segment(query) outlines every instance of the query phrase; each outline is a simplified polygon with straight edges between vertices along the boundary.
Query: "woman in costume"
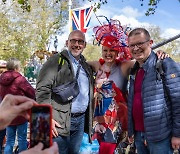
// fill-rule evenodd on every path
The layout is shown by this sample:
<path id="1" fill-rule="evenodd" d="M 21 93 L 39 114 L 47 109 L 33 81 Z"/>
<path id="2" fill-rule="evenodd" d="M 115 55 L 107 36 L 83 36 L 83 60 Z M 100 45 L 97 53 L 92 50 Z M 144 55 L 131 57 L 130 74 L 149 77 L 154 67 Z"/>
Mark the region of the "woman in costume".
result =
<path id="1" fill-rule="evenodd" d="M 127 100 L 127 87 L 129 70 L 135 62 L 131 61 L 131 56 L 128 49 L 127 44 L 127 33 L 125 29 L 128 29 L 122 27 L 119 21 L 115 20 L 111 20 L 107 25 L 98 26 L 93 29 L 95 33 L 96 39 L 98 43 L 102 45 L 102 58 L 98 61 L 88 62 L 94 69 L 97 72 L 95 82 L 95 103 L 94 120 L 93 125 L 94 123 L 94 128 L 93 139 L 97 138 L 100 146 L 99 150 L 99 154 L 113 154 L 118 144 L 121 140 L 121 135 L 122 137 L 123 132 L 127 130 L 127 108 L 126 104 Z"/>

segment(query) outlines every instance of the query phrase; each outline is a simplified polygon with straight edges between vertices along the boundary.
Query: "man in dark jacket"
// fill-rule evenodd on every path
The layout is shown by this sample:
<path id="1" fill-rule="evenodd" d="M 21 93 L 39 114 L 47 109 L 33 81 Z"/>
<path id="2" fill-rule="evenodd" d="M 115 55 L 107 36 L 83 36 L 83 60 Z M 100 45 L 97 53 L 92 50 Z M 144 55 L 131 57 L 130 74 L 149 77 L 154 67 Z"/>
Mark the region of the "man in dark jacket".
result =
<path id="1" fill-rule="evenodd" d="M 79 151 L 84 131 L 84 125 L 87 130 L 90 139 L 90 134 L 92 127 L 92 121 L 93 107 L 92 103 L 93 93 L 93 73 L 91 68 L 86 62 L 84 58 L 81 54 L 86 46 L 85 35 L 81 31 L 77 30 L 72 32 L 71 32 L 66 43 L 68 50 L 63 50 L 60 54 L 56 54 L 51 57 L 43 66 L 40 72 L 37 82 L 37 91 L 36 95 L 37 99 L 37 102 L 42 103 L 48 103 L 52 105 L 53 109 L 53 122 L 52 129 L 54 140 L 58 143 L 59 149 L 59 153 L 64 154 L 75 154 L 79 153 Z M 71 101 L 64 103 L 60 100 L 58 96 L 52 92 L 53 88 L 73 80 L 78 69 L 78 65 L 80 68 L 78 79 L 77 78 L 80 91 L 77 97 Z M 85 124 L 84 122 L 87 118 L 87 123 Z"/>
<path id="2" fill-rule="evenodd" d="M 162 79 L 158 80 L 157 75 L 156 67 L 157 57 L 151 49 L 153 41 L 151 39 L 148 31 L 143 28 L 136 28 L 129 33 L 128 40 L 129 48 L 133 56 L 136 60 L 134 67 L 131 72 L 130 79 L 130 85 L 128 103 L 128 135 L 131 142 L 134 139 L 138 154 L 168 154 L 173 153 L 173 149 L 180 149 L 180 66 L 171 59 L 169 58 L 164 59 L 162 64 L 164 72 L 165 84 L 167 89 L 168 97 L 166 94 L 165 89 L 163 86 Z"/>

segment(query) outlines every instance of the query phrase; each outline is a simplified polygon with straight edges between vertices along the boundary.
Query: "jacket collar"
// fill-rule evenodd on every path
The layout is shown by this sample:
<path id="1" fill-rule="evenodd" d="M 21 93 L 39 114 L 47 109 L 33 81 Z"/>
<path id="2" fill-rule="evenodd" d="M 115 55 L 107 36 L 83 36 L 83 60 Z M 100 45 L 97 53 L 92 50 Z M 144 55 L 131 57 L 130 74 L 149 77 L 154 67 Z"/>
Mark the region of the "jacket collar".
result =
<path id="1" fill-rule="evenodd" d="M 156 59 L 156 55 L 152 50 L 149 56 L 145 62 L 142 66 L 142 67 L 145 71 L 148 70 L 149 66 L 151 66 L 154 61 L 155 57 Z M 130 75 L 135 75 L 137 71 L 140 67 L 138 62 L 136 61 L 133 67 L 130 72 Z"/>
<path id="2" fill-rule="evenodd" d="M 151 53 L 145 62 L 142 66 L 145 71 L 147 71 L 149 67 L 149 66 L 153 66 L 154 60 L 157 56 L 156 55 L 152 50 Z"/>
<path id="3" fill-rule="evenodd" d="M 68 55 L 68 51 L 69 50 L 65 49 L 61 51 L 61 54 L 66 58 L 70 60 L 69 53 Z M 85 57 L 81 54 L 80 57 L 80 59 L 82 62 L 86 61 Z"/>

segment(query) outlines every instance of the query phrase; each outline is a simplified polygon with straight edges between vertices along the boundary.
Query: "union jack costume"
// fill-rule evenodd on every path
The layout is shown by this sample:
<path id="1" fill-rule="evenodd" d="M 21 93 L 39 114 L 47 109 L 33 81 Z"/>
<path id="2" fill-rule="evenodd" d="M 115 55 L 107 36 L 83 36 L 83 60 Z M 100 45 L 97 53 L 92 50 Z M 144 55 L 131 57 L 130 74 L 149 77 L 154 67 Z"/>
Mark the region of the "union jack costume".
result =
<path id="1" fill-rule="evenodd" d="M 85 33 L 86 33 L 91 17 L 91 15 L 93 11 L 93 7 L 91 5 L 91 7 L 81 9 L 79 8 L 77 9 L 73 9 L 72 12 L 72 29 L 75 30 L 80 30 Z"/>

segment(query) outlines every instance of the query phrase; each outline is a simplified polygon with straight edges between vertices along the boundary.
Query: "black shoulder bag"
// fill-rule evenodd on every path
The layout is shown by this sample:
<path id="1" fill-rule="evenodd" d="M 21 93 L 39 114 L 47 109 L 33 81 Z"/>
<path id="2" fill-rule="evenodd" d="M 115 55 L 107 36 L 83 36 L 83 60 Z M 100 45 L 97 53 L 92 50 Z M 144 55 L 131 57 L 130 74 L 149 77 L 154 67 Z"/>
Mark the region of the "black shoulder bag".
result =
<path id="1" fill-rule="evenodd" d="M 61 100 L 62 103 L 65 103 L 70 101 L 76 97 L 77 97 L 77 96 L 79 93 L 79 87 L 77 79 L 78 79 L 80 69 L 81 65 L 79 63 L 76 75 L 74 79 L 73 80 L 73 81 L 65 83 L 65 84 L 58 86 L 52 89 L 53 92 L 58 95 L 60 100 Z"/>

